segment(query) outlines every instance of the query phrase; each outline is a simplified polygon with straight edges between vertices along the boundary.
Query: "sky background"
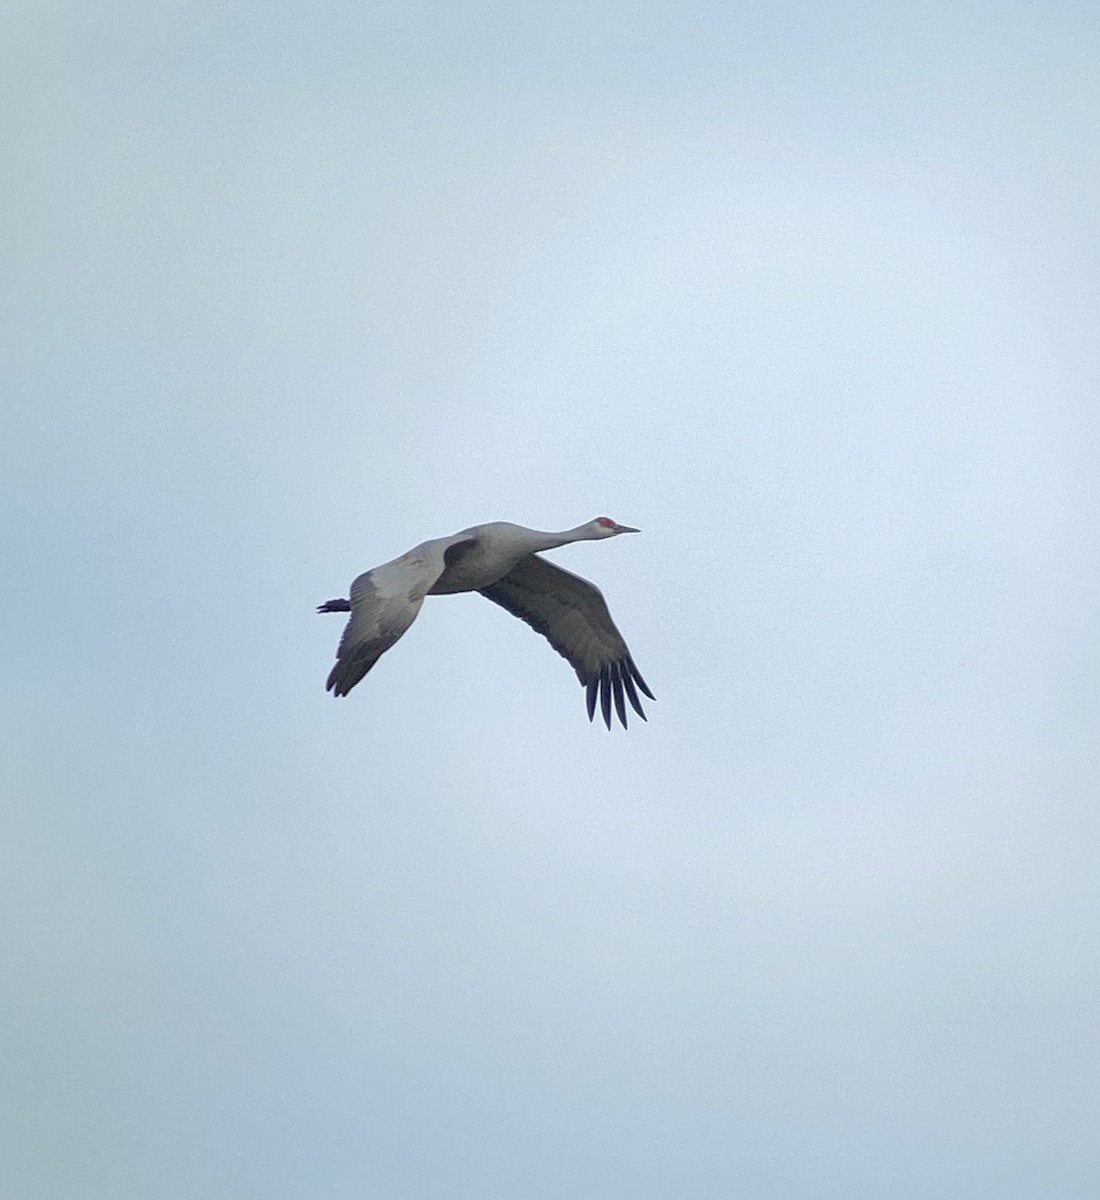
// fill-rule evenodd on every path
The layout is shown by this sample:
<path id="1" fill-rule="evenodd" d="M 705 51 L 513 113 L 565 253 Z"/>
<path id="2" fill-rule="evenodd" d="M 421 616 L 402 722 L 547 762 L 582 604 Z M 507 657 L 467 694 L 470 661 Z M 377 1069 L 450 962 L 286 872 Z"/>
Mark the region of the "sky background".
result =
<path id="1" fill-rule="evenodd" d="M 1100 1188 L 1100 637 L 1100 73 L 1100 17 L 1094 4 L 435 3 L 15 2 L 0 43 L 0 416 L 2 911 L 0 1184 L 11 1200 L 713 1200 L 1095 1199 Z M 420 542 L 489 519 L 565 529 L 604 513 L 644 533 L 550 556 L 600 585 L 658 701 L 626 732 L 589 725 L 573 672 L 529 629 L 478 596 L 437 597 L 364 683 L 338 703 L 323 688 L 343 621 L 312 612 L 356 575 Z"/>

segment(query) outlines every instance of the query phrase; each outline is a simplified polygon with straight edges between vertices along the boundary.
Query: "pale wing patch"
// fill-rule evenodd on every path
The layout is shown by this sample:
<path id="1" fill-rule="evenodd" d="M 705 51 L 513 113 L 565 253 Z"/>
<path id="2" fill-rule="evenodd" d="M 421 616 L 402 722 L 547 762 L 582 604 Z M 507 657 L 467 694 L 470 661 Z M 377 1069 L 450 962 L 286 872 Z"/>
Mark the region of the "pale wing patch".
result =
<path id="1" fill-rule="evenodd" d="M 343 632 L 337 651 L 337 660 L 327 679 L 326 688 L 338 696 L 346 695 L 365 675 L 383 654 L 399 640 L 418 615 L 425 595 L 444 569 L 443 546 L 427 542 L 395 560 L 362 574 L 354 580 L 350 590 L 351 616 Z"/>

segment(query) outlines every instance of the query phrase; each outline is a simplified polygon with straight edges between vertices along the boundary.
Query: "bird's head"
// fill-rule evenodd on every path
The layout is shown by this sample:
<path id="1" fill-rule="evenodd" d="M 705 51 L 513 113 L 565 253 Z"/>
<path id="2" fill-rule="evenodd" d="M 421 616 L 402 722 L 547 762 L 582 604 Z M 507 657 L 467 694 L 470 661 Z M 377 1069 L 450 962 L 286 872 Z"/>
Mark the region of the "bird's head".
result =
<path id="1" fill-rule="evenodd" d="M 606 516 L 601 516 L 593 520 L 589 525 L 593 538 L 606 538 L 626 533 L 639 532 L 638 529 L 618 524 Z"/>

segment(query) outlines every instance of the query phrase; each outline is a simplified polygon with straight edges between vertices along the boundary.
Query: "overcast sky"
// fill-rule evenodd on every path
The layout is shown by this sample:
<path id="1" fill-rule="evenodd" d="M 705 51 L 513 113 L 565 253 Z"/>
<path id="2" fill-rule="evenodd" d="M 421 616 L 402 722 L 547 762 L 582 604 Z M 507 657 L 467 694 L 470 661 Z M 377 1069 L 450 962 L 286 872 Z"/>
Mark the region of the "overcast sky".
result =
<path id="1" fill-rule="evenodd" d="M 1095 4 L 453 3 L 23 2 L 10 6 L 1 45 L 0 333 L 2 935 L 0 1189 L 14 1200 L 1036 1200 L 1094 1200 L 1100 1188 L 1100 638 L 1100 116 L 1100 23 Z M 644 533 L 551 554 L 601 587 L 657 700 L 627 732 L 589 725 L 574 674 L 530 629 L 476 595 L 429 599 L 416 625 L 346 700 L 323 692 L 343 620 L 312 611 L 358 573 L 423 541 L 489 519 L 565 529 L 604 513 Z"/>

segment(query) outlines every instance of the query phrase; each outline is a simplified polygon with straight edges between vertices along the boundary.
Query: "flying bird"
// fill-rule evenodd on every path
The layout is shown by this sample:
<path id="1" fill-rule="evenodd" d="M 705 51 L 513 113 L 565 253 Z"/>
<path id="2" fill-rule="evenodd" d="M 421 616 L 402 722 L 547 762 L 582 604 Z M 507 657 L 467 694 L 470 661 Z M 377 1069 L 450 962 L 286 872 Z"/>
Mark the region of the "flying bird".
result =
<path id="1" fill-rule="evenodd" d="M 348 599 L 334 599 L 319 605 L 317 612 L 350 612 L 325 689 L 337 696 L 345 696 L 412 625 L 426 596 L 477 591 L 538 631 L 572 666 L 587 692 L 587 712 L 592 721 L 598 700 L 604 722 L 610 731 L 613 705 L 622 727 L 627 728 L 626 699 L 641 718 L 646 719 L 637 691 L 655 699 L 638 670 L 598 588 L 540 556 L 539 552 L 580 541 L 599 540 L 639 531 L 602 516 L 576 528 L 561 532 L 542 532 L 506 522 L 492 522 L 420 544 L 398 558 L 359 575 L 351 585 Z"/>

